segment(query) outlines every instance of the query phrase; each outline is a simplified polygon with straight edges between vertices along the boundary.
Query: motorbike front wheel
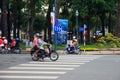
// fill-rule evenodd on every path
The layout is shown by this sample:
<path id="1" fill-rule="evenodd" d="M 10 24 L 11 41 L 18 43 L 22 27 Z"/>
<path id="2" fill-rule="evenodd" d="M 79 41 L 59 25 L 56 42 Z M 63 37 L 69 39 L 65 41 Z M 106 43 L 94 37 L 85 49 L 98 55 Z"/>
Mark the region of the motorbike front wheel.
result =
<path id="1" fill-rule="evenodd" d="M 54 51 L 50 53 L 50 60 L 54 61 L 58 60 L 59 56 L 59 54 L 55 51 Z"/>

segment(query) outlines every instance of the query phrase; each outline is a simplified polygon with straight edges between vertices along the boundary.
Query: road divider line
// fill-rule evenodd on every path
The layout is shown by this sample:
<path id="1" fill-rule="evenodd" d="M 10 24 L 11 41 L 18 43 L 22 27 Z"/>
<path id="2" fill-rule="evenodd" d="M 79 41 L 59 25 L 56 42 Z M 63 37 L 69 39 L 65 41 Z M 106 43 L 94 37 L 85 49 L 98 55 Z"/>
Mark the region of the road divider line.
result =
<path id="1" fill-rule="evenodd" d="M 70 61 L 61 59 L 62 60 L 57 61 L 60 62 L 66 62 L 75 63 L 73 62 L 78 63 L 83 63 L 90 62 L 90 60 L 85 60 L 81 61 L 81 60 Z"/>

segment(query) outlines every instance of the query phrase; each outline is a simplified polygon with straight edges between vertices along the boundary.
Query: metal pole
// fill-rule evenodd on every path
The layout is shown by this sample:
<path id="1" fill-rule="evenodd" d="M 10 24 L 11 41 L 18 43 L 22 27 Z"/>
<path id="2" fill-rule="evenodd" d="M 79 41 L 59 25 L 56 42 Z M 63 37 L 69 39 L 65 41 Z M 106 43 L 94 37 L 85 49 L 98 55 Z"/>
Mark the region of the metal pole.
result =
<path id="1" fill-rule="evenodd" d="M 54 26 L 55 28 L 56 22 L 56 0 L 54 0 L 54 19 L 55 21 L 54 24 L 55 22 Z M 55 39 L 54 44 L 54 50 L 56 50 L 57 39 L 56 30 L 54 33 L 54 41 Z"/>
<path id="2" fill-rule="evenodd" d="M 77 35 L 77 44 L 78 42 L 78 16 L 76 16 L 77 26 L 76 25 L 77 29 L 76 27 Z"/>
<path id="3" fill-rule="evenodd" d="M 78 17 L 79 13 L 77 9 L 76 12 L 76 32 L 77 44 L 78 42 Z"/>
<path id="4" fill-rule="evenodd" d="M 86 32 L 85 31 L 86 25 L 84 23 L 84 34 L 83 32 L 84 38 L 84 54 L 86 54 L 85 47 L 86 49 Z"/>

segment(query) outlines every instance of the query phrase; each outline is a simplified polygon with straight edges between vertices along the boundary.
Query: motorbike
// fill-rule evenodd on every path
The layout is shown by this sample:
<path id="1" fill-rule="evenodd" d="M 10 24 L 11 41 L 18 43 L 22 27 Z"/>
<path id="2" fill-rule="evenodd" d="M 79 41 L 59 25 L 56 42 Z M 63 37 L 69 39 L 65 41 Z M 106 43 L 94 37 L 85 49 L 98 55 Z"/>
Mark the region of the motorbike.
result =
<path id="1" fill-rule="evenodd" d="M 0 47 L 0 53 L 3 54 L 7 54 L 8 52 L 8 47 L 6 46 L 2 47 Z"/>
<path id="2" fill-rule="evenodd" d="M 5 54 L 17 53 L 20 54 L 21 53 L 21 49 L 20 48 L 16 46 L 12 48 L 11 45 L 5 45 L 4 47 L 0 48 L 0 53 Z"/>
<path id="3" fill-rule="evenodd" d="M 80 46 L 74 46 L 74 47 L 69 45 L 65 48 L 64 53 L 65 54 L 81 54 L 81 51 Z"/>
<path id="4" fill-rule="evenodd" d="M 19 54 L 21 53 L 21 48 L 17 46 L 12 47 L 10 43 L 7 48 L 8 52 L 8 54 L 14 53 Z"/>
<path id="5" fill-rule="evenodd" d="M 8 54 L 14 53 L 19 54 L 21 53 L 21 48 L 17 47 L 13 47 L 15 48 L 8 48 Z"/>
<path id="6" fill-rule="evenodd" d="M 57 52 L 56 51 L 51 49 L 50 46 L 51 45 L 46 45 L 47 47 L 47 51 L 44 50 L 44 54 L 42 56 L 43 59 L 47 57 L 50 58 L 51 61 L 54 61 L 58 60 L 59 56 Z M 36 51 L 35 47 L 33 47 L 30 52 L 31 57 L 33 61 L 37 61 L 41 58 L 40 55 L 41 54 L 39 49 L 39 52 L 37 53 L 40 53 L 36 56 L 35 50 Z"/>

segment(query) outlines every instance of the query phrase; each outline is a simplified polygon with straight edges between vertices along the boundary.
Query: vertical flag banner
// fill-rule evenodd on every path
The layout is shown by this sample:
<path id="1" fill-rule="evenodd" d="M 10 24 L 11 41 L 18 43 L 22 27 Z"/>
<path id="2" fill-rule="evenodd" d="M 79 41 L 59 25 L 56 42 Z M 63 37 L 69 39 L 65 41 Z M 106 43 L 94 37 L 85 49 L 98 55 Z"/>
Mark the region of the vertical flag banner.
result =
<path id="1" fill-rule="evenodd" d="M 55 22 L 55 13 L 53 12 L 51 12 L 51 18 L 52 30 L 52 34 L 54 34 L 54 30 Z"/>

